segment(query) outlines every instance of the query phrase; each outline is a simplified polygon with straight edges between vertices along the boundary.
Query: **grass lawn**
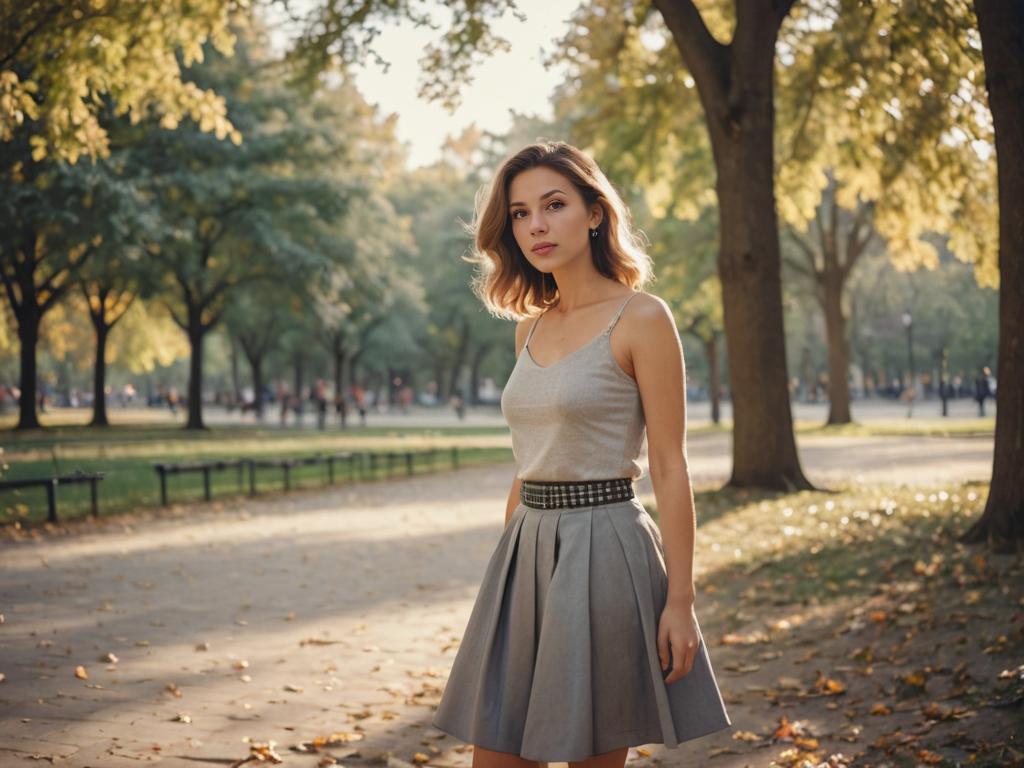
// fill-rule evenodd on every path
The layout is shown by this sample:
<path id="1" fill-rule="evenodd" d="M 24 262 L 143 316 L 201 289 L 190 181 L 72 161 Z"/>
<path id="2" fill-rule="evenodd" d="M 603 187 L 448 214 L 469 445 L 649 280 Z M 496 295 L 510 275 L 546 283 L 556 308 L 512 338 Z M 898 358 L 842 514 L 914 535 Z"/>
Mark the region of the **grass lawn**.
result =
<path id="1" fill-rule="evenodd" d="M 742 755 L 750 766 L 1006 766 L 1024 764 L 1021 709 L 1024 699 L 1024 562 L 957 543 L 957 536 L 981 513 L 988 490 L 984 482 L 926 488 L 857 486 L 791 494 L 698 490 L 697 612 L 730 712 L 748 726 L 733 732 L 734 746 L 723 751 Z M 654 498 L 642 498 L 655 517 Z"/>
<path id="2" fill-rule="evenodd" d="M 170 425 L 99 428 L 69 426 L 28 433 L 3 433 L 4 479 L 36 478 L 77 472 L 106 472 L 105 478 L 99 485 L 100 514 L 119 513 L 159 505 L 159 481 L 152 464 L 238 458 L 287 458 L 348 451 L 418 451 L 437 448 L 436 468 L 451 468 L 451 447 L 457 447 L 460 467 L 511 460 L 507 429 L 483 428 L 427 429 L 355 428 L 346 432 L 332 431 L 261 429 L 248 427 L 220 428 L 195 433 Z M 47 513 L 44 488 L 2 492 L 0 496 L 0 525 L 17 523 L 28 525 L 43 522 Z M 58 488 L 58 515 L 64 520 L 88 514 L 90 506 L 89 487 L 83 484 Z M 180 503 L 203 499 L 202 474 L 170 476 L 168 486 L 170 502 Z M 323 486 L 328 476 L 323 465 L 293 468 L 290 480 L 293 488 Z M 240 494 L 236 470 L 212 473 L 212 495 L 219 500 Z M 283 487 L 282 470 L 267 468 L 256 471 L 259 490 L 277 490 Z M 429 463 L 423 456 L 414 459 L 414 472 L 428 471 Z M 348 480 L 344 464 L 336 465 L 336 481 Z M 379 467 L 377 476 L 384 478 L 384 466 Z M 394 471 L 405 472 L 404 463 Z M 243 489 L 249 488 L 246 473 Z"/>

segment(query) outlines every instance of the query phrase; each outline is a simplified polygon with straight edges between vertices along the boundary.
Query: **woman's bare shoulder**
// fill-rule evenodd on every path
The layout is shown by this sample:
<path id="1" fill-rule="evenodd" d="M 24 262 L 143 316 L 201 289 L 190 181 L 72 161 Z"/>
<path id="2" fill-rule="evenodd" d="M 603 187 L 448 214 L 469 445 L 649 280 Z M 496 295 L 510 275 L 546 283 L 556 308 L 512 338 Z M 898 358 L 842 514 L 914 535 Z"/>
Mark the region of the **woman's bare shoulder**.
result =
<path id="1" fill-rule="evenodd" d="M 627 321 L 630 325 L 644 327 L 651 323 L 663 322 L 667 319 L 674 324 L 672 312 L 667 303 L 657 295 L 640 290 L 634 298 L 630 300 L 622 316 L 622 320 Z"/>

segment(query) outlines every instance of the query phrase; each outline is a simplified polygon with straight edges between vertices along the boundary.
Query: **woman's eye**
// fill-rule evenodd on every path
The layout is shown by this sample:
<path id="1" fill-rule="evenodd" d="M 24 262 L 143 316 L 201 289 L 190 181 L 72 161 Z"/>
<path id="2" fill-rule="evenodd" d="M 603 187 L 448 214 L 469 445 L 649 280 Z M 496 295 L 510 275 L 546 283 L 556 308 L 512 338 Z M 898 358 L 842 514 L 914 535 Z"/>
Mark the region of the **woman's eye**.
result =
<path id="1" fill-rule="evenodd" d="M 511 218 L 516 219 L 524 218 L 518 214 L 528 214 L 524 209 L 518 209 L 511 212 Z M 564 202 L 557 200 L 553 200 L 548 206 L 549 209 L 553 206 L 559 206 L 553 210 L 557 210 L 565 206 Z"/>

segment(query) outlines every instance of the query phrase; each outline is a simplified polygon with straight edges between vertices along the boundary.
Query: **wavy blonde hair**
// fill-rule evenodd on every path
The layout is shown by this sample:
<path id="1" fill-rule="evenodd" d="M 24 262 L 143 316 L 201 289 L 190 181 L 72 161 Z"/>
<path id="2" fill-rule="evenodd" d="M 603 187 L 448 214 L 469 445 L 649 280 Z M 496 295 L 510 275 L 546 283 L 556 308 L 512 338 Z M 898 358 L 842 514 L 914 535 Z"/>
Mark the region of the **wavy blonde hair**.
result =
<path id="1" fill-rule="evenodd" d="M 558 289 L 552 274 L 539 271 L 528 261 L 515 240 L 509 208 L 509 191 L 512 180 L 521 172 L 539 166 L 545 166 L 566 176 L 581 195 L 588 209 L 597 202 L 604 212 L 598 236 L 590 240 L 594 265 L 598 272 L 638 291 L 654 279 L 652 261 L 646 250 L 648 243 L 642 232 L 633 227 L 629 211 L 623 200 L 593 159 L 574 146 L 562 141 L 542 141 L 527 146 L 505 160 L 490 184 L 480 189 L 476 196 L 475 215 L 470 230 L 474 237 L 475 246 L 466 260 L 479 266 L 471 285 L 491 315 L 520 321 L 556 303 Z"/>

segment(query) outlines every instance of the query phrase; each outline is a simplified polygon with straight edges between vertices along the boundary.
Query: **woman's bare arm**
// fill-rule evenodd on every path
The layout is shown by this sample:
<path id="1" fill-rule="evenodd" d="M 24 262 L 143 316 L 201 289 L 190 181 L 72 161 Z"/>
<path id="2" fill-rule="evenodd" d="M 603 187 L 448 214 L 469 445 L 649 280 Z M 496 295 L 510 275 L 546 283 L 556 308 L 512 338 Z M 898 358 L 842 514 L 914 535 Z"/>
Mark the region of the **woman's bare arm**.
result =
<path id="1" fill-rule="evenodd" d="M 670 601 L 688 605 L 694 602 L 693 561 L 695 530 L 695 510 L 686 454 L 685 367 L 681 343 L 670 309 L 660 298 L 649 295 L 634 311 L 634 327 L 643 331 L 630 334 L 630 351 L 644 410 L 648 441 L 649 471 L 657 503 L 659 527 L 663 535 Z"/>
<path id="2" fill-rule="evenodd" d="M 630 353 L 642 399 L 647 429 L 650 475 L 656 498 L 668 580 L 667 601 L 659 620 L 658 649 L 662 670 L 673 669 L 664 681 L 670 685 L 690 672 L 699 646 L 699 635 L 694 611 L 695 593 L 693 565 L 696 530 L 694 500 L 686 454 L 685 429 L 685 367 L 681 343 L 670 309 L 660 298 L 648 296 L 635 308 L 632 327 L 643 331 L 630 333 Z"/>

